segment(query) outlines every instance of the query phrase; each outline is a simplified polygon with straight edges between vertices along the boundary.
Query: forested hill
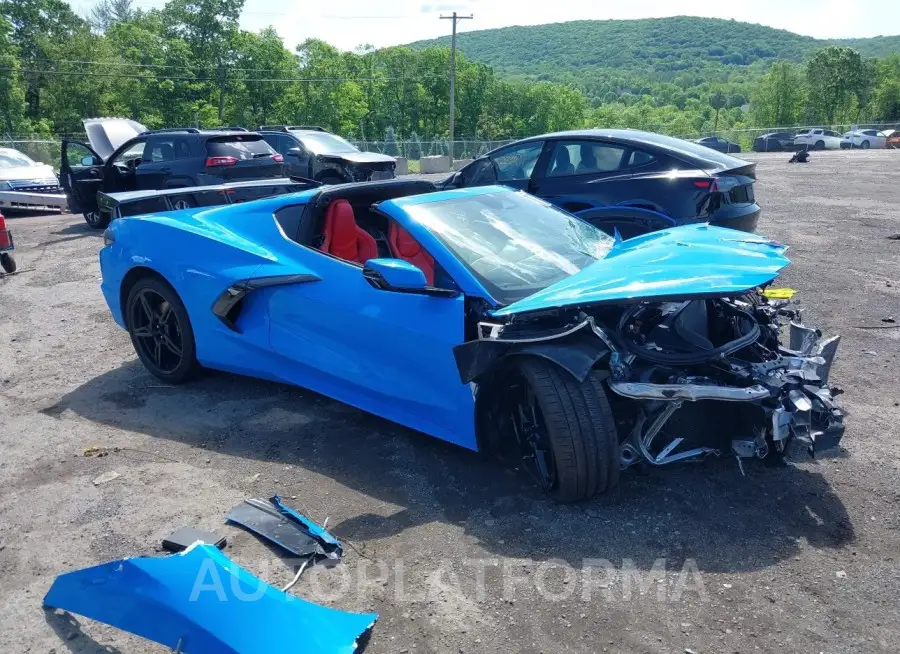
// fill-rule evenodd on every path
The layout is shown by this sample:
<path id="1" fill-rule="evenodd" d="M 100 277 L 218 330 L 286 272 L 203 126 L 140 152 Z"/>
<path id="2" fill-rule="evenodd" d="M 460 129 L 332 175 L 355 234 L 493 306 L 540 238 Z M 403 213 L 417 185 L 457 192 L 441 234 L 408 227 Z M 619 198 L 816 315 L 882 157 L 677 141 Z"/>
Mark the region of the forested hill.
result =
<path id="1" fill-rule="evenodd" d="M 679 76 L 696 76 L 723 81 L 750 73 L 762 72 L 776 59 L 800 61 L 829 44 L 852 46 L 865 56 L 882 57 L 900 50 L 900 35 L 870 38 L 826 41 L 760 25 L 727 20 L 692 17 L 674 17 L 658 19 L 581 21 L 531 26 L 519 26 L 461 33 L 458 37 L 458 48 L 471 60 L 486 63 L 504 75 L 575 83 L 597 95 L 600 89 L 590 89 L 592 79 L 618 77 L 627 87 L 640 80 L 652 83 L 676 81 Z M 413 43 L 414 48 L 449 44 L 449 36 L 438 39 Z M 900 30 L 900 26 L 890 24 L 887 29 Z"/>

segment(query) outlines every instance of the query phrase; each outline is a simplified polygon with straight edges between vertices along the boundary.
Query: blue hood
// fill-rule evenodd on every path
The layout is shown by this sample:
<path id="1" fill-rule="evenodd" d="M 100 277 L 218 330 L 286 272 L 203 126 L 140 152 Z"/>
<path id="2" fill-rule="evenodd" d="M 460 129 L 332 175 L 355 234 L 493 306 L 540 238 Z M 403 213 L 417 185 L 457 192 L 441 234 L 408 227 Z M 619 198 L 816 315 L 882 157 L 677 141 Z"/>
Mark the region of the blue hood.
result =
<path id="1" fill-rule="evenodd" d="M 724 296 L 738 294 L 772 281 L 790 262 L 784 255 L 786 246 L 753 234 L 701 224 L 668 229 L 617 242 L 605 257 L 577 273 L 523 299 L 493 312 L 494 317 L 562 307 L 636 300 L 669 300 L 705 296 Z"/>

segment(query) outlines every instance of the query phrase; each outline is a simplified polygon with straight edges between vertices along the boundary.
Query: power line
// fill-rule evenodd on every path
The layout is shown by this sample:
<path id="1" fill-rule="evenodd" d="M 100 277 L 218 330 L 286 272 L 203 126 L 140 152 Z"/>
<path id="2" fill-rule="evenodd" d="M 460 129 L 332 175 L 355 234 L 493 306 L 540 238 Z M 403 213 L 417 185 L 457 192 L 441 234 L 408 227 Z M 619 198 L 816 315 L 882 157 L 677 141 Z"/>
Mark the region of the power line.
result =
<path id="1" fill-rule="evenodd" d="M 0 67 L 0 72 L 14 72 L 32 74 L 89 77 L 101 77 L 135 79 L 142 79 L 152 78 L 158 80 L 187 81 L 219 81 L 219 77 L 215 76 L 201 77 L 179 76 L 164 76 L 117 73 L 103 73 L 84 71 L 67 71 L 51 70 L 21 69 L 10 67 Z M 293 78 L 232 78 L 233 81 L 250 82 L 309 82 L 313 83 L 324 82 L 367 82 L 390 81 L 419 81 L 423 79 L 441 77 L 438 75 L 431 74 L 412 77 L 398 76 L 368 77 Z"/>
<path id="2" fill-rule="evenodd" d="M 34 63 L 81 65 L 89 65 L 119 67 L 149 68 L 182 70 L 194 70 L 212 74 L 210 69 L 204 69 L 198 66 L 190 66 L 159 64 L 148 64 L 129 62 L 105 61 L 71 60 L 67 60 L 59 59 L 55 60 L 47 59 L 34 59 Z M 280 72 L 278 69 L 264 68 L 226 67 L 226 72 L 261 72 L 265 73 L 272 72 Z M 423 74 L 422 77 L 431 76 L 436 76 L 433 74 Z"/>

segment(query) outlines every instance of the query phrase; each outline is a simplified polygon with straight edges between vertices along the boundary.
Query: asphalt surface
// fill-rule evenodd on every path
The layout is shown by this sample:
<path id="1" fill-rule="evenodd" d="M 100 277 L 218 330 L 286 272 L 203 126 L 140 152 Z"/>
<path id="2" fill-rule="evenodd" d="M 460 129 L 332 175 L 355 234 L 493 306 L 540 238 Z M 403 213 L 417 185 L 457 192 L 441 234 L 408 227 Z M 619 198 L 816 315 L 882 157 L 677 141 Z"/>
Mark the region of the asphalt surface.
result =
<path id="1" fill-rule="evenodd" d="M 99 290 L 99 236 L 74 215 L 11 216 L 21 274 L 0 278 L 0 643 L 3 652 L 162 652 L 163 648 L 85 618 L 41 610 L 41 598 L 59 573 L 123 557 L 154 553 L 163 536 L 186 524 L 228 536 L 228 556 L 277 587 L 291 579 L 296 568 L 247 532 L 222 524 L 227 511 L 246 498 L 280 494 L 295 508 L 329 525 L 347 544 L 343 565 L 306 574 L 291 593 L 345 610 L 379 612 L 368 652 L 896 652 L 899 641 L 900 463 L 897 452 L 900 417 L 900 328 L 884 319 L 900 320 L 900 241 L 888 237 L 900 233 L 900 151 L 813 153 L 809 165 L 787 165 L 788 154 L 758 155 L 758 200 L 763 208 L 760 232 L 792 245 L 785 284 L 797 289 L 809 323 L 845 336 L 832 374 L 849 415 L 844 449 L 836 458 L 798 461 L 777 469 L 750 462 L 743 477 L 732 458 L 624 476 L 617 492 L 584 504 L 559 507 L 514 473 L 481 458 L 301 389 L 213 372 L 186 387 L 168 387 L 149 375 L 137 361 L 128 338 L 112 321 Z M 111 471 L 119 477 L 96 485 L 93 480 Z"/>

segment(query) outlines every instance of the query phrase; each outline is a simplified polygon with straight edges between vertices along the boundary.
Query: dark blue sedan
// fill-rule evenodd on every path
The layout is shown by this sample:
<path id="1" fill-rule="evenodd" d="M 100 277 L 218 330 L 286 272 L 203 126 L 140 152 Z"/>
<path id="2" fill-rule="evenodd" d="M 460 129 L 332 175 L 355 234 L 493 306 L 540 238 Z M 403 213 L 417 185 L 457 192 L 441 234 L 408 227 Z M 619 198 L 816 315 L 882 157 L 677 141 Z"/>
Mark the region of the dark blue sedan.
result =
<path id="1" fill-rule="evenodd" d="M 549 134 L 528 138 L 495 150 L 477 159 L 442 183 L 444 189 L 500 184 L 527 191 L 575 214 L 610 233 L 617 229 L 624 238 L 676 225 L 707 222 L 715 225 L 753 232 L 757 226 L 760 210 L 755 201 L 755 164 L 685 140 L 636 130 L 592 129 Z"/>

